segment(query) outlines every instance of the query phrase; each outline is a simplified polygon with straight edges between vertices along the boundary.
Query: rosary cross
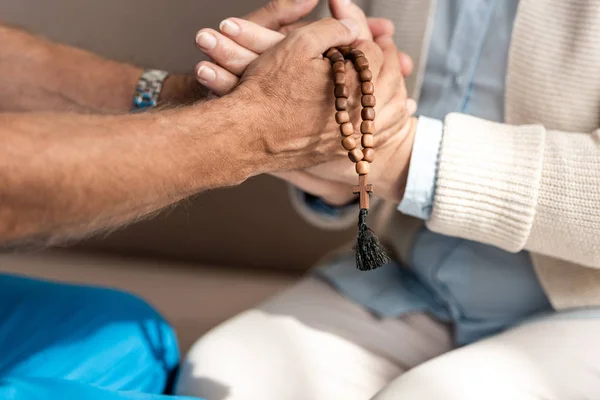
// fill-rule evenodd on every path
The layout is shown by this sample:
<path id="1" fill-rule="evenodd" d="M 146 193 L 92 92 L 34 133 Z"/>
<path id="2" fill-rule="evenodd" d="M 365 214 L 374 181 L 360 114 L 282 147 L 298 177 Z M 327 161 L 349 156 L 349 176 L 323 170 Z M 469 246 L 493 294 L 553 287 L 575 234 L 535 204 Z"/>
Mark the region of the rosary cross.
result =
<path id="1" fill-rule="evenodd" d="M 367 183 L 367 175 L 360 175 L 359 180 L 359 185 L 353 186 L 353 194 L 359 194 L 360 209 L 369 209 L 369 196 L 372 191 L 372 185 Z"/>

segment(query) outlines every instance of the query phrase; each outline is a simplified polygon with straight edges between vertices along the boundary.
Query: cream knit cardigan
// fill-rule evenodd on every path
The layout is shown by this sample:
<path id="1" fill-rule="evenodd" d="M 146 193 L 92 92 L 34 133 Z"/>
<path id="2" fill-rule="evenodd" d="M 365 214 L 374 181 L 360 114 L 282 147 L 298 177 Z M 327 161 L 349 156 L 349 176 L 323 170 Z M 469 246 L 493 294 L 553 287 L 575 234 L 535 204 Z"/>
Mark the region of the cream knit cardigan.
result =
<path id="1" fill-rule="evenodd" d="M 506 85 L 505 124 L 491 122 L 458 113 L 449 114 L 445 119 L 433 213 L 426 225 L 433 231 L 493 245 L 511 252 L 529 249 L 539 278 L 554 307 L 560 309 L 600 304 L 600 0 L 520 0 L 512 37 Z M 407 85 L 416 99 L 421 87 L 435 8 L 434 0 L 355 0 L 369 16 L 380 16 L 392 19 L 396 26 L 395 40 L 399 48 L 412 56 L 417 68 Z M 415 222 L 389 211 L 384 214 L 388 226 L 386 239 L 402 258 L 416 229 Z"/>

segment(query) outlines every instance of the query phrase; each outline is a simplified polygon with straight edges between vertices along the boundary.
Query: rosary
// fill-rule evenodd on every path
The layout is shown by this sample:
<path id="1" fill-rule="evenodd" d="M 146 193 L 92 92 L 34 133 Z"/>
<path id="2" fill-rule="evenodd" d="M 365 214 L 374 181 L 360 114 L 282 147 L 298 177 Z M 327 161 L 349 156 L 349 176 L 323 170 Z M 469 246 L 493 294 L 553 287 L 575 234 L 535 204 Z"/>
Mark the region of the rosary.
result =
<path id="1" fill-rule="evenodd" d="M 372 185 L 367 183 L 367 177 L 370 170 L 370 164 L 374 159 L 375 108 L 376 102 L 369 63 L 363 52 L 350 46 L 329 49 L 325 55 L 331 62 L 332 66 L 334 84 L 335 106 L 336 110 L 335 119 L 340 126 L 340 132 L 343 137 L 342 144 L 350 159 L 355 165 L 356 171 L 359 177 L 359 184 L 353 188 L 353 192 L 359 195 L 360 211 L 359 215 L 356 254 L 357 268 L 362 271 L 368 271 L 382 266 L 390 262 L 389 257 L 372 230 L 367 226 L 366 219 L 369 209 L 369 201 L 372 190 Z M 361 115 L 362 121 L 360 126 L 362 150 L 358 147 L 357 140 L 353 137 L 354 129 L 348 110 L 349 87 L 345 85 L 346 58 L 352 61 L 359 75 L 362 96 L 361 100 L 362 108 Z"/>

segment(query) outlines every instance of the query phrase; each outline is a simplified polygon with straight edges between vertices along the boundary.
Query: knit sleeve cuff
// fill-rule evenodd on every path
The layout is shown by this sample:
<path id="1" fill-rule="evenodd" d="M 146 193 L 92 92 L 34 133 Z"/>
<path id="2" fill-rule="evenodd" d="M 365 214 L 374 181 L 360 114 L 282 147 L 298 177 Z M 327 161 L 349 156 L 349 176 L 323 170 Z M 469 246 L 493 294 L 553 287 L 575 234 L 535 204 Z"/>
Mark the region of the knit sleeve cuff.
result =
<path id="1" fill-rule="evenodd" d="M 534 218 L 542 167 L 545 130 L 541 125 L 512 126 L 488 121 L 458 113 L 452 113 L 445 118 L 444 133 L 439 159 L 436 193 L 431 216 L 427 224 L 430 229 L 439 233 L 493 245 L 508 251 L 517 252 L 524 247 L 531 230 Z"/>

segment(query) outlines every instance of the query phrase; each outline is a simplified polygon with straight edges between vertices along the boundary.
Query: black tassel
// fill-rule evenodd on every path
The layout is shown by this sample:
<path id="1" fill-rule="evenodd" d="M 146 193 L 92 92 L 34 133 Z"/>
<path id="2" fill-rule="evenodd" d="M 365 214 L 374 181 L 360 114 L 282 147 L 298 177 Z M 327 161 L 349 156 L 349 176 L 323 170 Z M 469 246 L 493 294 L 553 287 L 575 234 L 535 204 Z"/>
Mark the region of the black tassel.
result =
<path id="1" fill-rule="evenodd" d="M 379 240 L 373 231 L 368 226 L 366 222 L 366 218 L 368 214 L 368 209 L 360 209 L 356 250 L 356 258 L 357 268 L 362 271 L 367 271 L 375 269 L 387 264 L 391 261 L 384 247 L 380 244 Z"/>

